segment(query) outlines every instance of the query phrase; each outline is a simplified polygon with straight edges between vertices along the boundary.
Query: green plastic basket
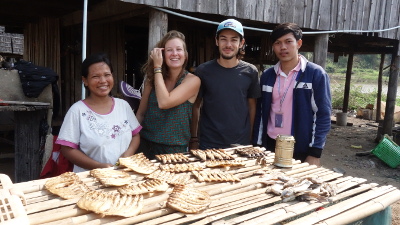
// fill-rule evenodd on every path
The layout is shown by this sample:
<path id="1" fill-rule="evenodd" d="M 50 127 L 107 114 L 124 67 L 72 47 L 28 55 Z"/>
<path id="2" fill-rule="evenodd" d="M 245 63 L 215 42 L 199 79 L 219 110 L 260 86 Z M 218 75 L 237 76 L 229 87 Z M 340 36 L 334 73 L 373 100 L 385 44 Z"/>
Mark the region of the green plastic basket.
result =
<path id="1" fill-rule="evenodd" d="M 371 152 L 372 153 L 377 157 L 383 161 L 392 168 L 395 168 L 400 165 L 400 147 L 394 142 L 386 135 L 385 135 L 379 143 Z"/>

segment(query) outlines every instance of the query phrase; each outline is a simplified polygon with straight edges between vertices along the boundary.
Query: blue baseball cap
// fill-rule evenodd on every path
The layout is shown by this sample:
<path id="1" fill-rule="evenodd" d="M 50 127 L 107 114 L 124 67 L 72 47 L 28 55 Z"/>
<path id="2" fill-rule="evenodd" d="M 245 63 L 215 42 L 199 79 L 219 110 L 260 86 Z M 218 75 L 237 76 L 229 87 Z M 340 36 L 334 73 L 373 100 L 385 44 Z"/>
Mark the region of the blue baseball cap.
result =
<path id="1" fill-rule="evenodd" d="M 216 34 L 217 36 L 219 32 L 225 29 L 231 29 L 235 31 L 240 34 L 242 38 L 244 37 L 244 33 L 242 24 L 238 21 L 234 19 L 229 19 L 222 21 L 219 25 L 216 32 Z"/>

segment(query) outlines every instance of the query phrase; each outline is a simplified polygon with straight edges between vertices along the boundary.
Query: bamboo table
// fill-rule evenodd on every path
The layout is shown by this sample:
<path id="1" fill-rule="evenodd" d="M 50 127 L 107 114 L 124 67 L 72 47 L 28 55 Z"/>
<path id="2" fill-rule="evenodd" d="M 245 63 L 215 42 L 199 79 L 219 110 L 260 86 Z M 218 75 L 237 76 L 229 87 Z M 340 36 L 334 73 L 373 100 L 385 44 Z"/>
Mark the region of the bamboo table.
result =
<path id="1" fill-rule="evenodd" d="M 274 224 L 283 221 L 287 224 L 345 224 L 353 222 L 383 210 L 400 199 L 400 191 L 392 186 L 380 186 L 374 183 L 368 183 L 366 179 L 349 176 L 345 177 L 341 174 L 328 169 L 295 161 L 292 168 L 281 169 L 272 165 L 262 166 L 256 163 L 256 159 L 246 159 L 246 166 L 239 168 L 230 168 L 229 172 L 239 177 L 242 182 L 210 183 L 199 183 L 193 179 L 191 185 L 210 194 L 212 201 L 208 209 L 201 213 L 195 214 L 184 214 L 166 207 L 166 201 L 173 188 L 164 193 L 145 198 L 143 211 L 137 216 L 128 218 L 112 216 L 101 217 L 96 214 L 80 209 L 75 205 L 78 199 L 64 200 L 50 193 L 43 188 L 47 179 L 37 180 L 21 183 L 16 183 L 14 186 L 23 190 L 27 200 L 26 211 L 31 224 L 88 224 L 172 224 Z M 299 178 L 315 174 L 325 182 L 336 184 L 339 190 L 337 195 L 330 198 L 332 202 L 300 202 L 296 200 L 288 202 L 282 202 L 281 197 L 266 193 L 266 186 L 260 183 L 260 178 L 253 173 L 261 168 L 280 170 L 289 176 Z M 95 189 L 101 189 L 105 188 L 86 172 L 82 172 L 77 175 L 89 186 Z M 268 162 L 273 163 L 274 153 L 268 153 Z M 130 172 L 135 179 L 139 180 L 144 178 L 140 175 Z M 325 209 L 316 211 L 319 207 L 324 207 Z M 234 148 L 226 150 L 234 152 Z M 114 190 L 109 187 L 105 189 Z"/>
<path id="2" fill-rule="evenodd" d="M 46 112 L 50 107 L 50 103 L 38 102 L 16 101 L 0 101 L 0 111 L 10 111 L 14 112 L 15 124 L 14 138 L 15 162 L 14 178 L 15 182 L 21 182 L 38 179 L 40 174 L 41 166 L 40 141 L 40 123 L 42 119 L 46 117 Z"/>

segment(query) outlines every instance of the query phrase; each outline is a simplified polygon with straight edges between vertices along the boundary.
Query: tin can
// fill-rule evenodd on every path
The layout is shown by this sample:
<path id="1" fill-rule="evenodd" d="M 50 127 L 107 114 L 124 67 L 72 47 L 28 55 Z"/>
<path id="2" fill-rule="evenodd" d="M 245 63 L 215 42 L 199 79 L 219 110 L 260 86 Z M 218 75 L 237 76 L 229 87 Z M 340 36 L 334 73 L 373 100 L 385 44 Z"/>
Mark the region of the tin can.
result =
<path id="1" fill-rule="evenodd" d="M 274 165 L 281 167 L 292 167 L 292 163 L 294 148 L 295 140 L 293 136 L 282 135 L 278 135 L 276 139 L 275 154 Z"/>

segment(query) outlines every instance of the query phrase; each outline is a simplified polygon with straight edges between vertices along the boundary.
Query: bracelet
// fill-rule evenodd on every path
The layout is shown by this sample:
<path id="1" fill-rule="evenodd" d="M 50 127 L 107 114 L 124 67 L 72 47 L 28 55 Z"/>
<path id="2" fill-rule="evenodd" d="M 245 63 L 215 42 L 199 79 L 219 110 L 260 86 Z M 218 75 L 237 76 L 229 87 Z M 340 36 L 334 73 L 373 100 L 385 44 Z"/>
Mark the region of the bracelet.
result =
<path id="1" fill-rule="evenodd" d="M 158 67 L 154 68 L 154 73 L 162 73 L 162 71 L 161 67 Z"/>

